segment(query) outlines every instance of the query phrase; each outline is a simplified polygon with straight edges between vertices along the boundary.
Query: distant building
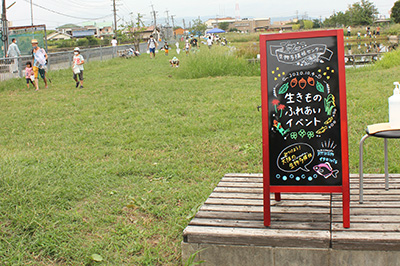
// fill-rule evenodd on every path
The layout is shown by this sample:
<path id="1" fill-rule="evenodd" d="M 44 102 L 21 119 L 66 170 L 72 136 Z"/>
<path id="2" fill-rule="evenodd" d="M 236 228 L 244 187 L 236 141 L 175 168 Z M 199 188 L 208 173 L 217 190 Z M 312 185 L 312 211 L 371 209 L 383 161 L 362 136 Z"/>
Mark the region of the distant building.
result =
<path id="1" fill-rule="evenodd" d="M 188 31 L 182 28 L 178 28 L 180 29 L 177 29 L 173 31 L 174 37 L 179 38 L 188 34 Z"/>
<path id="2" fill-rule="evenodd" d="M 72 36 L 76 38 L 81 38 L 91 36 L 95 36 L 95 30 L 80 30 L 78 31 L 74 31 L 72 32 Z"/>
<path id="3" fill-rule="evenodd" d="M 69 34 L 56 31 L 52 33 L 47 36 L 47 40 L 67 40 L 71 39 L 72 36 Z"/>
<path id="4" fill-rule="evenodd" d="M 248 19 L 250 18 L 238 19 L 239 20 L 229 17 L 225 18 L 216 18 L 207 20 L 205 23 L 209 29 L 211 29 L 217 27 L 219 23 L 225 22 L 229 24 L 228 29 L 228 30 L 232 29 L 236 29 L 241 32 L 245 32 L 247 33 L 267 30 L 270 28 L 271 24 L 271 19 L 269 18 L 258 18 Z"/>
<path id="5" fill-rule="evenodd" d="M 67 24 L 60 26 L 55 29 L 59 32 L 68 34 L 72 36 L 73 35 L 72 33 L 73 31 L 82 30 L 82 27 L 75 24 Z"/>
<path id="6" fill-rule="evenodd" d="M 94 33 L 95 37 L 101 38 L 99 37 L 111 36 L 114 34 L 112 22 L 85 22 L 81 24 L 87 30 L 94 30 L 95 34 Z"/>
<path id="7" fill-rule="evenodd" d="M 207 27 L 207 28 L 211 29 L 217 27 L 218 24 L 222 22 L 226 22 L 231 23 L 236 21 L 235 18 L 230 17 L 226 17 L 224 18 L 215 18 L 209 19 L 204 23 Z"/>
<path id="8" fill-rule="evenodd" d="M 152 35 L 157 39 L 159 39 L 160 31 L 158 28 L 156 30 L 154 26 L 150 26 L 148 27 L 137 28 L 133 28 L 132 27 L 131 32 L 135 32 L 139 31 L 140 32 L 139 34 L 140 38 L 146 41 L 149 39 L 150 39 L 150 35 Z"/>
<path id="9" fill-rule="evenodd" d="M 74 24 L 66 24 L 61 26 L 55 29 L 61 34 L 66 34 L 72 37 L 80 38 L 81 37 L 93 36 L 99 38 L 105 36 L 112 36 L 114 33 L 112 25 L 112 22 L 84 22 L 81 26 Z M 64 35 L 56 35 L 61 37 Z"/>
<path id="10" fill-rule="evenodd" d="M 296 22 L 294 20 L 282 21 L 274 21 L 272 25 L 269 28 L 269 30 L 292 30 L 292 28 L 293 24 L 297 23 L 298 20 L 296 19 L 295 18 Z"/>

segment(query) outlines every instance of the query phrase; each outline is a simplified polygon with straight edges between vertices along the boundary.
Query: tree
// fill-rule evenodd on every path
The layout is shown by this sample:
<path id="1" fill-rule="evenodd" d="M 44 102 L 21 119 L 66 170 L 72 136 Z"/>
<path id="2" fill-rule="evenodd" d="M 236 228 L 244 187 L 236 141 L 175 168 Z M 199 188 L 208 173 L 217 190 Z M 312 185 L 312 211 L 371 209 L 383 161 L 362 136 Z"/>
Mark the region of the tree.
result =
<path id="1" fill-rule="evenodd" d="M 348 11 L 347 11 L 344 13 L 340 11 L 334 14 L 328 18 L 324 20 L 323 25 L 327 27 L 336 27 L 340 26 L 349 25 L 352 23 Z"/>
<path id="2" fill-rule="evenodd" d="M 369 0 L 361 0 L 361 2 L 357 2 L 352 5 L 348 10 L 346 13 L 348 12 L 351 19 L 352 26 L 353 25 L 371 25 L 373 22 L 375 18 L 378 13 L 377 9 L 373 3 L 368 1 Z M 347 25 L 349 24 L 344 24 Z"/>
<path id="3" fill-rule="evenodd" d="M 374 4 L 366 0 L 361 0 L 360 2 L 356 2 L 347 8 L 349 9 L 344 12 L 338 12 L 334 14 L 328 18 L 324 20 L 323 25 L 329 27 L 339 27 L 337 26 L 343 27 L 349 25 L 359 26 L 360 25 L 371 25 L 375 18 L 378 13 L 377 9 Z"/>
<path id="4" fill-rule="evenodd" d="M 313 19 L 313 28 L 321 28 L 322 24 L 320 20 L 318 19 Z"/>
<path id="5" fill-rule="evenodd" d="M 396 23 L 400 23 L 400 0 L 398 1 L 396 1 L 393 6 L 391 10 L 391 19 Z"/>
<path id="6" fill-rule="evenodd" d="M 191 29 L 191 33 L 195 35 L 199 35 L 199 36 L 204 34 L 207 28 L 206 24 L 205 24 L 200 20 L 202 19 L 195 19 L 194 18 L 192 27 Z"/>
<path id="7" fill-rule="evenodd" d="M 229 27 L 229 22 L 222 22 L 218 24 L 218 27 L 223 30 L 227 31 Z"/>
<path id="8" fill-rule="evenodd" d="M 313 21 L 309 20 L 303 20 L 303 28 L 306 29 L 312 29 L 313 27 Z"/>

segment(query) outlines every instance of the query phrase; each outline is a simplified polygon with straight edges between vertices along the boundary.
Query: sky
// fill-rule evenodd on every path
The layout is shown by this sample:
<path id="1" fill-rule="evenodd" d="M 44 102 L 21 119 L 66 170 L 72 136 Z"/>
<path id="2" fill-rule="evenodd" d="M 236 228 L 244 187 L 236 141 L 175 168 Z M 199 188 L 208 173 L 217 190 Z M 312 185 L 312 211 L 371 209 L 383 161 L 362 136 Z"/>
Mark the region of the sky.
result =
<path id="1" fill-rule="evenodd" d="M 264 18 L 295 17 L 323 18 L 331 16 L 335 12 L 348 10 L 348 5 L 362 0 L 309 0 L 305 1 L 293 0 L 272 1 L 268 0 L 204 0 L 200 1 L 164 0 L 139 1 L 129 0 L 115 0 L 117 11 L 117 24 L 127 23 L 139 13 L 143 15 L 143 19 L 146 24 L 152 23 L 151 13 L 153 7 L 157 14 L 157 24 L 166 22 L 166 14 L 175 16 L 175 25 L 183 26 L 183 18 L 187 22 L 198 17 L 204 21 L 209 18 L 236 17 L 235 7 L 238 3 L 241 18 Z M 15 26 L 31 25 L 31 1 L 33 5 L 33 24 L 46 24 L 47 29 L 54 29 L 59 26 L 69 23 L 79 24 L 86 21 L 113 22 L 112 9 L 113 0 L 5 0 L 7 6 L 13 5 L 7 9 L 7 18 Z M 378 8 L 379 14 L 390 18 L 389 12 L 394 4 L 395 0 L 370 0 Z"/>

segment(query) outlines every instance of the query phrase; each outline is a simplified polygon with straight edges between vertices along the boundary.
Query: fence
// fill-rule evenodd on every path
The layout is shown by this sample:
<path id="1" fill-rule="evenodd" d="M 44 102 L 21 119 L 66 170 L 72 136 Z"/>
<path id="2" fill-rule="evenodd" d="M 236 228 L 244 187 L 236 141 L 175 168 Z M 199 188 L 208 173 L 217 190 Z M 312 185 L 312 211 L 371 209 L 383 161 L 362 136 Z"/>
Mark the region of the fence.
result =
<path id="1" fill-rule="evenodd" d="M 7 79 L 22 77 L 24 76 L 24 71 L 27 62 L 32 60 L 32 56 L 19 56 L 21 57 L 5 58 L 0 58 L 0 81 L 9 80 Z M 81 49 L 81 55 L 85 58 L 85 62 L 95 61 L 100 60 L 108 60 L 112 58 L 117 56 L 117 50 L 124 50 L 133 47 L 133 45 L 121 45 L 116 48 L 110 47 L 103 47 L 95 48 Z M 73 50 L 70 51 L 62 52 L 48 53 L 48 70 L 53 70 L 64 69 L 72 67 Z M 140 44 L 140 52 L 145 51 L 145 44 Z"/>

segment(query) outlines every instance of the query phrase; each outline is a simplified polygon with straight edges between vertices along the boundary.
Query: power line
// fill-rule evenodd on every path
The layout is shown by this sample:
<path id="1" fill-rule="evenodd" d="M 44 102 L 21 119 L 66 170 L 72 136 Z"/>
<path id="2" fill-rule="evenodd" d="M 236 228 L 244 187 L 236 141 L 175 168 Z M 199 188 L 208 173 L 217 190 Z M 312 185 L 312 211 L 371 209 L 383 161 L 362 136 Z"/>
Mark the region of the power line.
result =
<path id="1" fill-rule="evenodd" d="M 108 17 L 109 15 L 104 16 L 96 18 L 90 18 L 78 17 L 65 14 L 62 13 L 48 8 L 42 6 L 34 3 L 32 3 L 33 5 L 43 9 L 50 12 L 67 17 L 78 19 L 91 20 L 96 20 Z M 22 0 L 30 4 L 31 2 L 28 0 Z"/>

